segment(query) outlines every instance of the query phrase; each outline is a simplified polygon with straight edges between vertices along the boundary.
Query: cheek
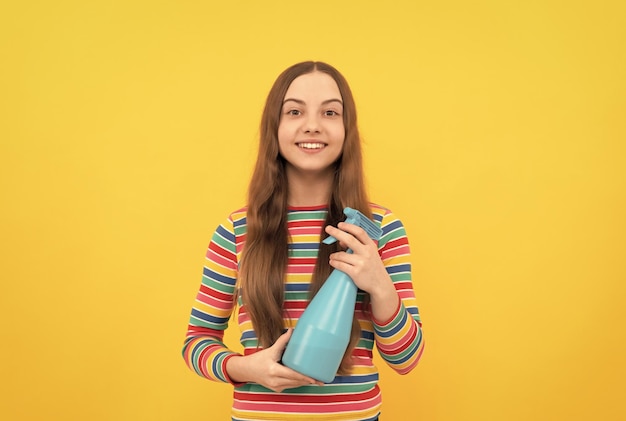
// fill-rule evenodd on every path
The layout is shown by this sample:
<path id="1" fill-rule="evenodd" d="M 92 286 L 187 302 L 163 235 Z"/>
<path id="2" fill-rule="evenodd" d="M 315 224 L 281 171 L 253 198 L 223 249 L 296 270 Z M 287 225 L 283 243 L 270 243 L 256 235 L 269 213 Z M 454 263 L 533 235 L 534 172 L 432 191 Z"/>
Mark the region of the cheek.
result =
<path id="1" fill-rule="evenodd" d="M 345 140 L 345 129 L 343 124 L 340 124 L 335 127 L 334 134 L 335 139 L 337 139 L 343 146 L 343 144 Z"/>
<path id="2" fill-rule="evenodd" d="M 284 123 L 285 122 L 281 122 L 278 127 L 277 134 L 279 142 L 280 143 L 288 141 L 291 135 L 292 129 L 291 131 L 289 125 Z"/>
<path id="3" fill-rule="evenodd" d="M 278 128 L 277 135 L 279 152 L 282 156 L 283 154 L 285 146 L 290 142 L 291 135 L 290 137 L 289 131 L 286 126 L 281 124 Z"/>

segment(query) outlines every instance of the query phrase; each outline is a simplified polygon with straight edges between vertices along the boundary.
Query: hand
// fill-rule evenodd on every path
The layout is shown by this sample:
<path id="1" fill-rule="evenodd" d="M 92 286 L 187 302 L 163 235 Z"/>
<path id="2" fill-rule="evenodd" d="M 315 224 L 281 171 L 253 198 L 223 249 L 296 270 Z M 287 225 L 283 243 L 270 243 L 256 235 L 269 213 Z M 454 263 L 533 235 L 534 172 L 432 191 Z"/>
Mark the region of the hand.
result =
<path id="1" fill-rule="evenodd" d="M 337 227 L 327 226 L 324 230 L 339 241 L 341 246 L 352 250 L 352 254 L 342 251 L 331 254 L 329 263 L 332 267 L 340 270 L 348 275 L 360 289 L 370 294 L 373 315 L 378 320 L 385 320 L 392 316 L 398 305 L 399 298 L 392 281 L 378 253 L 377 245 L 362 228 L 352 224 L 340 222 Z"/>
<path id="2" fill-rule="evenodd" d="M 276 392 L 281 392 L 286 389 L 315 384 L 319 385 L 323 385 L 323 383 L 299 373 L 279 363 L 280 360 L 291 335 L 293 329 L 289 329 L 285 334 L 281 335 L 278 339 L 271 347 L 267 348 L 250 355 L 230 358 L 227 363 L 227 371 L 232 380 L 236 382 L 255 382 L 263 386 Z"/>
<path id="3" fill-rule="evenodd" d="M 342 251 L 331 254 L 329 262 L 331 266 L 348 274 L 358 287 L 362 290 L 374 295 L 381 286 L 387 286 L 392 285 L 388 274 L 378 253 L 378 248 L 376 244 L 367 234 L 364 229 L 355 225 L 343 222 L 340 222 L 337 228 L 330 226 L 326 226 L 326 232 L 337 239 L 342 247 L 352 249 L 352 254 Z"/>

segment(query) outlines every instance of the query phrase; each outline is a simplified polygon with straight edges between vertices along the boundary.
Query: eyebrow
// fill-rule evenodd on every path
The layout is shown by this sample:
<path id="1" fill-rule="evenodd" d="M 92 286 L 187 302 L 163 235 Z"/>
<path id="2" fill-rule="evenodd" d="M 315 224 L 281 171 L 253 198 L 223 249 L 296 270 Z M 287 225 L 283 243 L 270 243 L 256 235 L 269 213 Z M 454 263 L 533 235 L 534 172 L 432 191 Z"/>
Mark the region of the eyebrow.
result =
<path id="1" fill-rule="evenodd" d="M 329 103 L 336 102 L 343 106 L 343 104 L 342 100 L 336 98 L 333 98 L 322 101 L 322 105 L 325 105 Z M 287 99 L 283 100 L 283 105 L 287 102 L 292 101 L 302 105 L 305 105 L 305 101 L 299 99 L 291 98 L 285 98 Z"/>

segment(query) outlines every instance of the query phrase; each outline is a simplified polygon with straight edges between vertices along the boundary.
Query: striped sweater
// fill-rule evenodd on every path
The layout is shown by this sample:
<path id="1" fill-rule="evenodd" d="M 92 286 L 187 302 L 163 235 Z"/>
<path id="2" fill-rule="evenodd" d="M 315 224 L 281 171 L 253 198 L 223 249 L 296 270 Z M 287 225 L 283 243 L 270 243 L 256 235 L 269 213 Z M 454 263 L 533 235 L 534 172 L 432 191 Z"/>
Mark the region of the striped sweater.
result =
<path id="1" fill-rule="evenodd" d="M 353 352 L 354 366 L 350 374 L 336 377 L 332 383 L 321 386 L 305 386 L 276 393 L 256 383 L 235 384 L 231 420 L 375 420 L 381 412 L 381 394 L 378 385 L 378 370 L 372 360 L 374 343 L 383 360 L 400 374 L 409 373 L 417 364 L 424 347 L 420 319 L 412 286 L 409 247 L 405 230 L 401 222 L 388 209 L 372 204 L 373 219 L 384 230 L 378 245 L 380 255 L 401 299 L 395 315 L 386 321 L 372 320 L 371 313 L 362 311 L 363 291 L 358 292 L 355 315 L 362 329 L 361 338 Z M 246 228 L 246 208 L 232 213 L 226 221 L 217 228 L 208 247 L 201 285 L 191 315 L 182 355 L 190 368 L 201 376 L 216 381 L 232 383 L 225 369 L 227 359 L 236 354 L 223 343 L 223 334 L 228 325 L 231 315 L 236 314 L 245 356 L 258 351 L 256 335 L 240 296 L 236 306 L 234 297 L 237 279 L 239 261 L 245 240 Z M 325 206 L 304 208 L 289 208 L 288 213 L 289 250 L 285 284 L 284 321 L 286 328 L 294 327 L 308 302 L 308 289 L 316 259 L 327 211 Z"/>

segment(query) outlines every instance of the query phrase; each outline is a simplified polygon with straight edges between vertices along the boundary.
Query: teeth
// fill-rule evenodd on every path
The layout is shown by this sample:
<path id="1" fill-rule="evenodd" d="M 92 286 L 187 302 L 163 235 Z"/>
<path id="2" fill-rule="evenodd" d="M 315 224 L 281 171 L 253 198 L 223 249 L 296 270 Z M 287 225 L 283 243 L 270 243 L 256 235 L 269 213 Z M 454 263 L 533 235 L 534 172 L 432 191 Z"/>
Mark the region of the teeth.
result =
<path id="1" fill-rule="evenodd" d="M 301 148 L 308 149 L 320 149 L 324 147 L 324 144 L 320 143 L 300 143 L 297 145 Z"/>

